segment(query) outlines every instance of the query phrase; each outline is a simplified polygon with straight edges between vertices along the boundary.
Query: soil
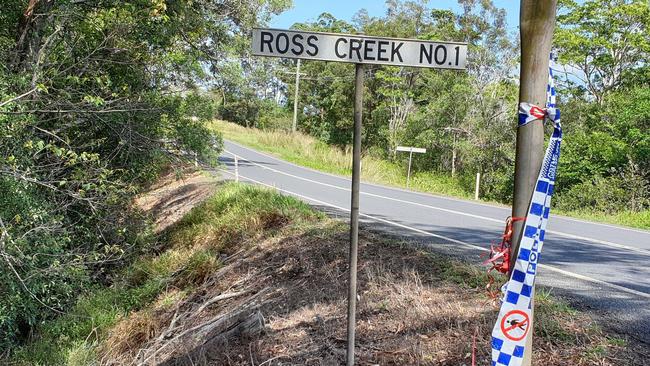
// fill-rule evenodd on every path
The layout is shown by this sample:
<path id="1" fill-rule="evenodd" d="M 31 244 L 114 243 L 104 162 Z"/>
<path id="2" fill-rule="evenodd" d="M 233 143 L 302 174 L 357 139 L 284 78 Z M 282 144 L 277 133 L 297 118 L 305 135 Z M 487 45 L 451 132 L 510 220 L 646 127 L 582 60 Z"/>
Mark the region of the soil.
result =
<path id="1" fill-rule="evenodd" d="M 178 221 L 195 206 L 211 196 L 219 185 L 219 181 L 214 177 L 200 171 L 185 171 L 183 172 L 171 172 L 167 174 L 161 179 L 145 193 L 139 196 L 135 201 L 135 205 L 153 218 L 154 222 L 155 232 L 160 233 Z"/>

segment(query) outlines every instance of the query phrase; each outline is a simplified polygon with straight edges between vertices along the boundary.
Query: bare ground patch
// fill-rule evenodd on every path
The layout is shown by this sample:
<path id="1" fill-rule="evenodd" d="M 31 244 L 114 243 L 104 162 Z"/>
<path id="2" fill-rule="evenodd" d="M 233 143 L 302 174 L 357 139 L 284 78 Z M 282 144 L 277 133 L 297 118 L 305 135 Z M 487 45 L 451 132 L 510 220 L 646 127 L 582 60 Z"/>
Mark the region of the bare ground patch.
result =
<path id="1" fill-rule="evenodd" d="M 175 172 L 171 172 L 167 174 L 162 178 L 145 193 L 136 198 L 135 205 L 140 209 L 151 216 L 154 221 L 154 229 L 156 233 L 160 233 L 178 221 L 188 212 L 194 207 L 206 199 L 214 193 L 219 183 L 216 179 L 201 171 L 186 171 L 179 174 Z"/>

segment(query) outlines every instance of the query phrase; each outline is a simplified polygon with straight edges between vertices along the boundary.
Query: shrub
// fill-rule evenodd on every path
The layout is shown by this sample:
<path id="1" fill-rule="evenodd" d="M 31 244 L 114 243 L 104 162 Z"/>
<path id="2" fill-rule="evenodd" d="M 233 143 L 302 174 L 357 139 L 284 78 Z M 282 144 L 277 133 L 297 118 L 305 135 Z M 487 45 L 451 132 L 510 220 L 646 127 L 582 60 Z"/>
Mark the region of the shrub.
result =
<path id="1" fill-rule="evenodd" d="M 292 112 L 290 112 L 285 108 L 275 105 L 272 106 L 260 116 L 258 127 L 264 129 L 268 130 L 291 131 L 293 122 L 293 117 Z"/>
<path id="2" fill-rule="evenodd" d="M 590 180 L 575 185 L 558 196 L 557 203 L 558 208 L 568 211 L 592 211 L 608 213 L 612 213 L 628 211 L 633 211 L 638 212 L 648 208 L 650 205 L 650 195 L 648 189 L 648 183 L 643 180 L 642 177 L 626 175 L 615 175 L 608 177 L 597 176 Z"/>
<path id="3" fill-rule="evenodd" d="M 263 115 L 269 108 L 268 103 L 254 96 L 244 96 L 242 97 L 235 97 L 231 100 L 228 100 L 219 107 L 219 116 L 223 119 L 248 127 L 257 127 L 260 120 L 260 115 Z"/>

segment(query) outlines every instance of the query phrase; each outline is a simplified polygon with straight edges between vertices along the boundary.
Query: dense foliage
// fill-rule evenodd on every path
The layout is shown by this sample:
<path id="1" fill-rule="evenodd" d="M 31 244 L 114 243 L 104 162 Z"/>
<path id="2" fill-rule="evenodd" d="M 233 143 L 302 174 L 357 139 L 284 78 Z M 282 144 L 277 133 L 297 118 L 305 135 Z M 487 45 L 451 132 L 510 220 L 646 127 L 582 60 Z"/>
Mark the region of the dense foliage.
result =
<path id="1" fill-rule="evenodd" d="M 364 95 L 364 127 L 363 146 L 367 153 L 394 161 L 402 161 L 408 157 L 394 153 L 397 144 L 427 148 L 428 153 L 414 156 L 414 169 L 458 176 L 466 192 L 473 192 L 475 173 L 482 172 L 481 197 L 510 204 L 513 188 L 514 152 L 518 70 L 518 37 L 505 22 L 505 12 L 490 1 L 460 0 L 461 13 L 432 8 L 426 1 L 388 0 L 385 16 L 372 17 L 362 10 L 349 23 L 324 12 L 315 22 L 294 24 L 297 29 L 423 39 L 466 41 L 469 45 L 468 72 L 367 65 Z M 645 0 L 593 0 L 582 2 L 560 0 L 554 46 L 559 58 L 555 66 L 560 90 L 559 103 L 566 133 L 559 177 L 557 205 L 566 211 L 601 212 L 646 211 L 650 206 L 650 175 L 648 143 L 650 123 L 647 110 L 649 99 L 650 12 Z M 299 97 L 299 129 L 329 144 L 344 148 L 352 142 L 352 94 L 353 64 L 302 61 Z M 258 75 L 254 85 L 240 85 L 236 92 L 225 90 L 226 94 L 241 95 L 245 89 L 258 98 L 244 100 L 262 116 L 267 115 L 268 103 L 279 94 L 286 96 L 285 123 L 265 123 L 250 113 L 243 124 L 241 118 L 232 120 L 247 126 L 288 128 L 293 105 L 295 61 L 283 60 L 270 65 L 247 64 L 249 74 Z M 277 79 L 283 80 L 284 88 L 276 86 Z"/>
<path id="2" fill-rule="evenodd" d="M 197 158 L 209 164 L 220 150 L 220 137 L 213 135 L 203 122 L 217 115 L 245 126 L 284 130 L 290 127 L 294 91 L 295 61 L 249 56 L 250 28 L 287 8 L 291 0 L 21 0 L 3 2 L 0 22 L 0 294 L 0 355 L 33 333 L 35 326 L 67 309 L 86 289 L 110 284 L 113 272 L 151 244 L 144 220 L 129 208 L 133 196 L 164 169 Z M 506 25 L 505 12 L 488 0 L 459 0 L 460 13 L 432 8 L 426 1 L 387 0 L 385 16 L 372 17 L 362 10 L 349 23 L 324 12 L 317 20 L 293 25 L 298 29 L 438 40 L 462 40 L 469 44 L 468 72 L 377 66 L 368 66 L 364 95 L 364 153 L 397 163 L 407 157 L 395 154 L 396 144 L 427 147 L 427 154 L 414 156 L 414 169 L 434 176 L 453 175 L 465 191 L 472 192 L 475 173 L 482 173 L 482 197 L 508 203 L 512 195 L 516 111 L 518 47 L 513 25 Z M 559 175 L 557 205 L 566 211 L 647 212 L 650 207 L 650 11 L 646 0 L 560 0 L 554 46 L 558 54 L 559 101 L 566 133 Z M 298 128 L 325 143 L 345 150 L 352 139 L 352 64 L 302 61 Z"/>
<path id="3" fill-rule="evenodd" d="M 116 0 L 85 1 L 24 0 L 3 2 L 0 18 L 0 234 L 0 340 L 0 354 L 19 339 L 28 337 L 40 322 L 67 309 L 82 290 L 101 283 L 109 283 L 111 270 L 124 264 L 148 243 L 147 231 L 141 218 L 129 209 L 132 196 L 163 169 L 195 157 L 207 162 L 213 161 L 220 148 L 220 140 L 202 124 L 217 113 L 211 99 L 202 91 L 227 58 L 241 50 L 241 41 L 249 28 L 288 6 L 284 0 L 229 1 L 151 0 L 120 1 Z"/>
<path id="4" fill-rule="evenodd" d="M 650 208 L 650 99 L 650 7 L 645 0 L 591 0 L 580 4 L 571 0 L 561 1 L 562 8 L 558 20 L 559 24 L 555 36 L 555 43 L 559 52 L 561 88 L 561 106 L 566 121 L 566 134 L 558 186 L 560 190 L 559 207 L 575 210 L 595 210 L 610 213 L 625 210 L 639 212 Z"/>

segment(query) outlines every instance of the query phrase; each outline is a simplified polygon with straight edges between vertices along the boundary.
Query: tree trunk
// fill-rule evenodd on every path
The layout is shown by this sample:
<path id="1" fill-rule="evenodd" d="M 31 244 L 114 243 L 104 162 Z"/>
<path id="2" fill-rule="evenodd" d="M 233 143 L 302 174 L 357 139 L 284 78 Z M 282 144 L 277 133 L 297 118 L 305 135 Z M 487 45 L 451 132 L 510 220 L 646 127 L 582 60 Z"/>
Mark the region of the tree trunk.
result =
<path id="1" fill-rule="evenodd" d="M 54 0 L 30 0 L 17 28 L 16 39 L 16 43 L 11 62 L 11 68 L 16 72 L 25 71 L 35 62 L 41 48 L 44 29 L 50 19 L 49 13 L 54 4 Z"/>
<path id="2" fill-rule="evenodd" d="M 452 148 L 452 154 L 451 169 L 451 173 L 452 177 L 455 177 L 456 173 L 456 160 L 457 156 L 456 141 L 456 134 L 454 134 Z"/>

